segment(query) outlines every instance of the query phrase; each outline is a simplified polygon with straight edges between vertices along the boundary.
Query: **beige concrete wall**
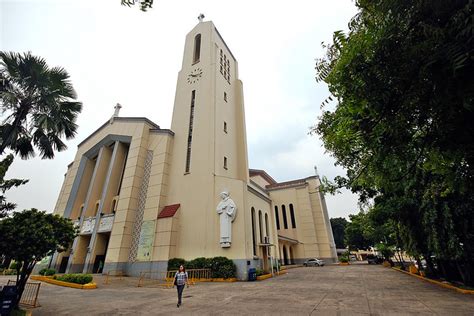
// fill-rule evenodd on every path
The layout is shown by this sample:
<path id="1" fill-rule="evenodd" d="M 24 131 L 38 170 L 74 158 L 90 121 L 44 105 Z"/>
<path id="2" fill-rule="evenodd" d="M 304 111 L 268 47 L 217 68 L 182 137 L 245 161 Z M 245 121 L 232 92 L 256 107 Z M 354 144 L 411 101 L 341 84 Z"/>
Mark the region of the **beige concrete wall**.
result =
<path id="1" fill-rule="evenodd" d="M 163 218 L 157 220 L 157 226 L 154 244 L 153 255 L 153 261 L 166 261 L 170 258 L 177 257 L 176 250 L 177 252 L 177 246 L 179 230 L 179 213 L 173 217 Z"/>
<path id="2" fill-rule="evenodd" d="M 280 229 L 277 233 L 282 236 L 298 240 L 301 244 L 292 246 L 294 256 L 301 259 L 314 257 L 321 258 L 336 258 L 334 242 L 326 209 L 320 198 L 320 194 L 318 190 L 320 184 L 318 178 L 308 178 L 305 184 L 297 186 L 269 191 L 273 202 L 273 209 L 276 204 L 279 210 L 280 218 Z M 296 222 L 296 229 L 291 228 L 290 203 L 293 204 Z M 288 225 L 288 229 L 284 229 L 282 214 L 282 205 L 286 206 Z"/>
<path id="3" fill-rule="evenodd" d="M 309 185 L 309 188 L 308 192 L 310 196 L 312 210 L 315 224 L 314 229 L 316 233 L 320 255 L 321 257 L 328 258 L 337 258 L 336 251 L 333 238 L 326 207 L 325 206 L 325 202 L 321 201 L 321 196 L 319 190 L 319 186 L 320 184 L 318 179 L 312 179 L 308 181 Z"/>
<path id="4" fill-rule="evenodd" d="M 127 262 L 129 255 L 136 213 L 138 206 L 138 195 L 143 176 L 145 159 L 148 145 L 149 127 L 144 124 L 135 124 L 130 145 L 119 198 L 114 223 L 112 230 L 109 244 L 109 248 L 106 258 L 106 262 Z"/>
<path id="5" fill-rule="evenodd" d="M 237 64 L 215 31 L 214 26 L 211 22 L 200 23 L 187 35 L 182 68 L 178 76 L 174 109 L 171 129 L 175 132 L 170 166 L 168 195 L 165 204 L 181 204 L 179 225 L 178 244 L 176 256 L 188 259 L 203 256 L 224 256 L 237 259 L 248 258 L 246 243 L 249 237 L 246 231 L 250 222 L 250 215 L 246 210 L 248 172 L 245 133 L 245 123 L 243 119 L 243 99 L 237 72 Z M 216 207 L 220 200 L 219 193 L 227 190 L 238 207 L 238 213 L 232 227 L 232 247 L 227 249 L 220 247 L 219 217 L 216 212 Z M 196 94 L 192 139 L 190 173 L 185 175 L 185 170 L 191 102 L 191 94 L 194 89 Z M 230 59 L 231 75 L 231 84 L 227 82 L 220 73 L 216 54 L 220 54 L 221 48 Z M 194 38 L 197 33 L 201 34 L 201 58 L 198 64 L 192 64 Z M 187 83 L 188 76 L 195 68 L 201 68 L 203 72 L 202 78 L 196 83 Z M 227 169 L 224 168 L 224 156 L 228 159 Z M 227 124 L 227 134 L 223 129 L 224 120 Z M 227 103 L 224 99 L 224 91 L 227 95 Z"/>
<path id="6" fill-rule="evenodd" d="M 270 239 L 270 243 L 277 246 L 271 248 L 270 255 L 273 257 L 279 258 L 279 254 L 277 250 L 278 239 L 275 221 L 272 213 L 271 204 L 253 192 L 249 192 L 247 196 L 248 198 L 247 206 L 247 210 L 246 210 L 249 215 L 249 223 L 247 224 L 250 229 L 247 229 L 247 242 L 248 252 L 247 256 L 249 257 L 253 256 L 252 237 L 252 229 L 251 212 L 253 207 L 255 210 L 255 234 L 256 240 L 254 241 L 256 244 L 257 256 L 261 258 L 263 255 L 262 248 L 258 246 L 261 242 L 260 231 L 260 222 L 259 211 L 262 215 L 262 226 L 263 236 L 267 236 L 266 231 L 265 215 L 269 216 L 268 217 L 268 235 Z"/>
<path id="7" fill-rule="evenodd" d="M 112 206 L 112 202 L 113 198 L 119 194 L 119 189 L 120 181 L 122 177 L 124 170 L 125 161 L 128 151 L 128 144 L 118 143 L 117 147 L 118 146 L 115 159 L 110 162 L 109 168 L 111 168 L 109 183 L 107 188 L 102 188 L 106 190 L 104 199 L 103 204 L 102 212 L 105 214 L 109 214 L 113 212 Z"/>
<path id="8" fill-rule="evenodd" d="M 72 265 L 77 265 L 84 264 L 86 258 L 87 252 L 87 248 L 89 245 L 90 240 L 91 236 L 90 235 L 88 236 L 77 236 L 78 240 L 77 245 L 74 250 L 72 261 Z"/>
<path id="9" fill-rule="evenodd" d="M 96 211 L 98 211 L 97 205 L 97 201 L 101 199 L 105 181 L 111 158 L 112 154 L 112 148 L 107 146 L 103 146 L 100 152 L 95 165 L 95 168 L 91 184 L 89 186 L 89 190 L 85 206 L 84 213 L 85 218 L 93 216 L 96 216 Z"/>
<path id="10" fill-rule="evenodd" d="M 266 185 L 269 185 L 270 183 L 262 177 L 259 175 L 249 178 L 254 182 L 259 186 L 264 189 L 265 189 Z"/>

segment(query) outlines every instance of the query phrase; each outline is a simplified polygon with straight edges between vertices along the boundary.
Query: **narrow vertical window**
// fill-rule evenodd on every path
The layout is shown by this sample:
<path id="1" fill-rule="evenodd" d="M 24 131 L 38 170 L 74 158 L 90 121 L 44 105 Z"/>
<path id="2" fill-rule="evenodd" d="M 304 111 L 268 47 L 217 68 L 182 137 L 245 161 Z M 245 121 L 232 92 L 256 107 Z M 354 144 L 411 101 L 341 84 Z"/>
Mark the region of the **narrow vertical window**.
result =
<path id="1" fill-rule="evenodd" d="M 279 207 L 275 205 L 275 218 L 277 230 L 280 230 L 279 213 L 278 208 Z"/>
<path id="2" fill-rule="evenodd" d="M 225 133 L 227 133 L 227 124 L 225 121 L 224 124 L 223 128 Z"/>
<path id="3" fill-rule="evenodd" d="M 200 60 L 200 56 L 201 38 L 201 34 L 197 34 L 194 39 L 194 49 L 193 60 L 193 64 L 198 63 Z"/>
<path id="4" fill-rule="evenodd" d="M 195 100 L 196 92 L 194 89 L 192 92 L 191 101 L 190 112 L 190 116 L 188 134 L 187 152 L 186 156 L 186 160 L 185 173 L 189 173 L 190 171 L 191 152 L 192 136 L 193 126 L 194 112 Z"/>
<path id="5" fill-rule="evenodd" d="M 285 205 L 280 206 L 282 207 L 282 213 L 283 219 L 284 229 L 288 229 L 288 225 L 287 218 L 286 209 Z"/>
<path id="6" fill-rule="evenodd" d="M 255 210 L 252 206 L 251 211 L 252 229 L 252 241 L 253 251 L 253 255 L 256 255 L 256 246 L 255 229 Z"/>
<path id="7" fill-rule="evenodd" d="M 225 91 L 224 94 L 224 101 L 227 102 L 227 95 Z"/>
<path id="8" fill-rule="evenodd" d="M 98 214 L 99 206 L 100 203 L 98 201 L 95 206 L 94 216 L 96 216 Z"/>
<path id="9" fill-rule="evenodd" d="M 227 157 L 224 157 L 224 169 L 227 169 Z"/>
<path id="10" fill-rule="evenodd" d="M 266 214 L 265 212 L 265 228 L 266 236 L 268 240 L 267 242 L 269 242 L 269 235 L 270 237 L 269 231 L 268 216 L 267 212 Z"/>
<path id="11" fill-rule="evenodd" d="M 293 204 L 289 204 L 290 210 L 290 216 L 291 220 L 292 228 L 296 228 L 296 224 L 294 211 Z"/>
<path id="12" fill-rule="evenodd" d="M 262 213 L 260 209 L 259 212 L 259 228 L 260 242 L 262 243 L 264 242 L 263 233 L 262 225 L 263 225 L 262 217 Z"/>

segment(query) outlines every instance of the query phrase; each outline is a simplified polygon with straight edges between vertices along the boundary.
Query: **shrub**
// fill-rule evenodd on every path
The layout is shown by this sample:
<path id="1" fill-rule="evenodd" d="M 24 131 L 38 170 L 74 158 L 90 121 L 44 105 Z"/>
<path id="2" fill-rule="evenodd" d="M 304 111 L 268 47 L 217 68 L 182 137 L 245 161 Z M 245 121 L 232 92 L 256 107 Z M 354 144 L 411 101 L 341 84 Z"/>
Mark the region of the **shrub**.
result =
<path id="1" fill-rule="evenodd" d="M 45 276 L 50 276 L 55 274 L 56 273 L 55 269 L 51 269 L 46 268 L 39 270 L 39 274 Z"/>
<path id="2" fill-rule="evenodd" d="M 232 260 L 229 259 L 225 257 L 215 257 L 210 259 L 209 258 L 210 263 L 211 273 L 213 278 L 231 278 L 236 276 L 236 267 Z"/>
<path id="3" fill-rule="evenodd" d="M 211 266 L 211 264 L 210 259 L 208 259 L 203 257 L 199 257 L 187 262 L 186 263 L 186 268 L 189 269 L 203 269 L 210 268 Z"/>
<path id="4" fill-rule="evenodd" d="M 349 258 L 345 256 L 341 256 L 339 259 L 340 262 L 343 263 L 347 263 L 349 262 Z"/>
<path id="5" fill-rule="evenodd" d="M 93 278 L 90 274 L 63 274 L 65 275 L 58 276 L 54 276 L 54 279 L 61 281 L 72 283 L 81 284 L 86 284 L 92 282 Z"/>
<path id="6" fill-rule="evenodd" d="M 186 262 L 184 259 L 180 258 L 173 258 L 168 260 L 168 266 L 167 270 L 169 271 L 178 270 L 180 265 L 182 265 L 186 266 Z"/>
<path id="7" fill-rule="evenodd" d="M 10 265 L 9 269 L 16 270 L 18 268 L 18 263 L 16 262 L 12 262 Z M 21 266 L 19 267 L 20 269 L 21 267 Z"/>
<path id="8" fill-rule="evenodd" d="M 276 271 L 281 269 L 281 266 L 279 262 L 277 260 L 273 266 L 273 270 Z"/>
<path id="9" fill-rule="evenodd" d="M 261 269 L 256 269 L 256 275 L 259 276 L 263 275 L 264 273 L 265 272 Z"/>
<path id="10" fill-rule="evenodd" d="M 220 257 L 208 258 L 200 257 L 187 262 L 181 258 L 173 258 L 168 261 L 168 271 L 178 270 L 180 265 L 184 265 L 188 269 L 202 269 L 204 268 L 211 269 L 211 278 L 231 278 L 236 276 L 236 267 L 232 260 L 225 257 Z"/>

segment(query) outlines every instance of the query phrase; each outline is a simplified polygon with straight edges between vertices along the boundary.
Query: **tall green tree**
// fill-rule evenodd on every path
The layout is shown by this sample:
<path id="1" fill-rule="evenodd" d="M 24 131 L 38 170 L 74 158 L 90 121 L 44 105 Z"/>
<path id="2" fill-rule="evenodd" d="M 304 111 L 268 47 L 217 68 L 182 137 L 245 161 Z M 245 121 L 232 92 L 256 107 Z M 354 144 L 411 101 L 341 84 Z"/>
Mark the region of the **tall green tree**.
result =
<path id="1" fill-rule="evenodd" d="M 337 217 L 339 218 L 331 218 L 330 221 L 336 247 L 336 248 L 341 249 L 346 248 L 345 242 L 344 241 L 345 233 L 345 229 L 348 223 L 346 219 L 342 217 Z"/>
<path id="2" fill-rule="evenodd" d="M 0 155 L 4 153 L 7 148 L 12 150 L 23 158 L 27 158 L 33 156 L 35 152 L 34 147 L 38 149 L 42 158 L 54 158 L 54 151 L 64 151 L 67 147 L 62 139 L 72 139 L 76 134 L 77 128 L 76 119 L 82 108 L 82 103 L 75 100 L 77 96 L 69 79 L 69 75 L 66 70 L 60 67 L 50 68 L 43 58 L 27 53 L 0 52 L 0 105 L 2 121 L 0 127 Z"/>
<path id="3" fill-rule="evenodd" d="M 368 219 L 367 214 L 361 211 L 361 212 L 357 214 L 353 214 L 349 215 L 350 221 L 346 226 L 345 231 L 345 243 L 349 248 L 349 250 L 366 250 L 375 245 L 375 243 L 367 237 L 367 233 L 366 230 L 368 226 Z"/>
<path id="4" fill-rule="evenodd" d="M 405 248 L 424 257 L 429 262 L 433 257 L 451 270 L 457 270 L 465 284 L 474 284 L 474 197 L 472 193 L 474 186 L 474 87 L 474 3 L 470 0 L 412 0 L 356 0 L 360 12 L 349 22 L 349 33 L 336 32 L 325 56 L 316 62 L 317 80 L 327 82 L 331 96 L 323 103 L 336 102 L 335 110 L 324 109 L 321 119 L 313 131 L 321 136 L 326 148 L 347 171 L 346 176 L 335 178 L 334 187 L 346 187 L 359 194 L 362 201 L 373 199 L 376 207 L 381 206 L 386 212 L 386 221 L 393 221 Z"/>
<path id="5" fill-rule="evenodd" d="M 32 209 L 21 212 L 14 212 L 12 216 L 0 220 L 0 256 L 8 257 L 16 261 L 17 279 L 16 285 L 18 290 L 18 294 L 15 305 L 17 307 L 21 298 L 27 281 L 36 263 L 46 256 L 51 254 L 55 251 L 61 252 L 67 250 L 71 245 L 77 233 L 75 228 L 71 220 L 60 216 L 51 214 L 36 209 Z"/>
<path id="6" fill-rule="evenodd" d="M 9 168 L 12 163 L 14 158 L 12 154 L 5 157 L 0 163 L 0 192 L 1 190 L 0 199 L 0 219 L 6 216 L 8 212 L 14 210 L 17 204 L 7 201 L 5 194 L 9 189 L 28 183 L 28 180 L 18 179 L 5 179 L 5 176 Z"/>

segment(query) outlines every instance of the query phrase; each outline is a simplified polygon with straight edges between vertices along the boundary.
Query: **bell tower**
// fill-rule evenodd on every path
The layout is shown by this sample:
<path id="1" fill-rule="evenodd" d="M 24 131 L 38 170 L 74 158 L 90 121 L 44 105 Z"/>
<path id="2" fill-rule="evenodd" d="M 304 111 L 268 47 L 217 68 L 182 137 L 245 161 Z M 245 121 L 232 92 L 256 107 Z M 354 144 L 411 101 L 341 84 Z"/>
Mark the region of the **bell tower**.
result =
<path id="1" fill-rule="evenodd" d="M 189 252 L 175 254 L 179 257 L 192 259 L 196 257 L 221 255 L 230 258 L 245 258 L 244 210 L 248 179 L 248 164 L 242 83 L 238 78 L 238 62 L 211 21 L 204 22 L 201 14 L 198 24 L 186 35 L 182 67 L 178 75 L 171 129 L 175 134 L 173 143 L 171 163 L 169 167 L 169 185 L 167 199 L 167 204 L 180 204 L 180 229 L 178 241 L 180 250 L 189 247 L 183 247 L 183 243 L 190 243 Z M 219 219 L 216 212 L 216 207 L 220 200 L 219 194 L 224 191 L 229 192 L 230 196 L 235 202 L 239 211 L 233 225 L 234 232 L 231 247 L 224 250 L 219 248 Z"/>

